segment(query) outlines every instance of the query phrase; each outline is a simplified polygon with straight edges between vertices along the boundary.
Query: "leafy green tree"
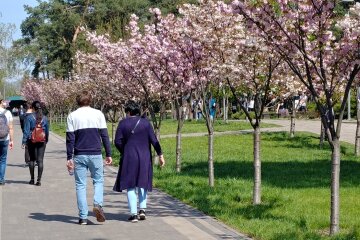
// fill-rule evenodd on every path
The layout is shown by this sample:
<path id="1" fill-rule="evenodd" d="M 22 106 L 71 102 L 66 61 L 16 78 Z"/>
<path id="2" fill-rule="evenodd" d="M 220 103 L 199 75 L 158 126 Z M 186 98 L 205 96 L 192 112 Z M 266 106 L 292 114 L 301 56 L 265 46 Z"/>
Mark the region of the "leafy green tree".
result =
<path id="1" fill-rule="evenodd" d="M 12 24 L 0 23 L 0 88 L 3 90 L 6 83 L 6 79 L 11 77 L 15 72 L 15 68 L 11 57 L 11 50 L 12 36 L 16 27 Z"/>

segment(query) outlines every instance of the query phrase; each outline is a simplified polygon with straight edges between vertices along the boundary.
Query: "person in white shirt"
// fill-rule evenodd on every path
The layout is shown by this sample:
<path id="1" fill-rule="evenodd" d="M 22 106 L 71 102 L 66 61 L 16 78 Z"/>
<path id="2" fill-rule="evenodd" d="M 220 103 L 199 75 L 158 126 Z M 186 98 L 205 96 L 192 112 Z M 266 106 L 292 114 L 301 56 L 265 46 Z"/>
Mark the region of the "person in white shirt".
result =
<path id="1" fill-rule="evenodd" d="M 306 95 L 302 92 L 299 99 L 299 111 L 302 112 L 306 112 L 307 110 L 306 106 L 307 100 L 308 99 Z"/>
<path id="2" fill-rule="evenodd" d="M 0 132 L 5 133 L 4 137 L 0 138 L 0 185 L 4 185 L 5 183 L 5 175 L 8 149 L 12 150 L 13 146 L 13 119 L 12 115 L 10 111 L 6 110 L 6 102 L 2 99 L 0 99 L 0 114 L 4 115 L 6 119 L 7 120 L 3 122 L 4 118 L 0 116 L 0 119 L 3 124 L 0 123 Z"/>

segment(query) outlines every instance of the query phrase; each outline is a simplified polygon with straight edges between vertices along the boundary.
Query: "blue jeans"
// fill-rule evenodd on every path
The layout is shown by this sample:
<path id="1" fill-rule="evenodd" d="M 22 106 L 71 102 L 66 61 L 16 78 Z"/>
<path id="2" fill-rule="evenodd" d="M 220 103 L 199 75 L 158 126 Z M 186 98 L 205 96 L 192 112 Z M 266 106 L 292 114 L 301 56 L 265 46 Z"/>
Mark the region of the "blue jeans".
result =
<path id="1" fill-rule="evenodd" d="M 9 141 L 7 140 L 5 141 L 0 141 L 0 183 L 4 183 L 5 181 L 5 174 L 7 158 L 8 147 Z"/>
<path id="2" fill-rule="evenodd" d="M 93 181 L 94 191 L 94 195 L 93 204 L 103 206 L 103 185 L 104 181 L 103 174 L 103 159 L 102 155 L 78 155 L 74 157 L 75 170 L 74 171 L 76 187 L 77 203 L 79 211 L 79 218 L 83 219 L 87 219 L 88 213 L 87 196 L 86 192 L 87 180 L 87 170 L 89 169 Z"/>
<path id="3" fill-rule="evenodd" d="M 127 189 L 128 204 L 131 216 L 132 215 L 137 215 L 137 198 L 135 189 L 136 190 L 137 190 L 139 201 L 139 205 L 140 209 L 146 209 L 147 197 L 147 190 L 146 190 L 142 188 L 129 188 L 131 189 Z"/>

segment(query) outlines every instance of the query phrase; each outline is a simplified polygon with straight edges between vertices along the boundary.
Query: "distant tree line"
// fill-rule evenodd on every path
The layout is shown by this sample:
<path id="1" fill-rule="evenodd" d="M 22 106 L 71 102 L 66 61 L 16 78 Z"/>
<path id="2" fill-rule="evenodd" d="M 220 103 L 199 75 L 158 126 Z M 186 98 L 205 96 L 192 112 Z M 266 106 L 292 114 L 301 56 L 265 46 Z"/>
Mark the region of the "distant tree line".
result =
<path id="1" fill-rule="evenodd" d="M 72 78 L 74 67 L 74 57 L 77 51 L 87 52 L 91 52 L 95 51 L 86 41 L 81 29 L 83 27 L 90 31 L 95 31 L 101 34 L 109 34 L 111 39 L 115 41 L 121 38 L 127 38 L 128 34 L 126 27 L 129 21 L 129 16 L 133 13 L 140 17 L 140 22 L 143 24 L 152 20 L 148 9 L 156 7 L 161 9 L 165 13 L 173 13 L 177 14 L 177 5 L 189 2 L 196 2 L 193 0 L 90 0 L 56 0 L 40 1 L 36 7 L 24 6 L 28 16 L 21 25 L 22 38 L 14 42 L 14 47 L 18 50 L 19 58 L 31 68 L 31 77 L 49 79 L 54 77 L 68 80 Z"/>

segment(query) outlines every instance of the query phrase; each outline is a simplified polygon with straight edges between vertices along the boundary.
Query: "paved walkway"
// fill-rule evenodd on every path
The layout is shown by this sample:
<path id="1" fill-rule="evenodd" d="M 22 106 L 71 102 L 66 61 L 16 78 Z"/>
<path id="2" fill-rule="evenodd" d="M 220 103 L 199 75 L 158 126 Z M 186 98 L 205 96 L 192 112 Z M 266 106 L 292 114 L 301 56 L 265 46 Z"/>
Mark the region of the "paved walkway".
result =
<path id="1" fill-rule="evenodd" d="M 354 120 L 344 120 L 342 123 L 341 133 L 340 136 L 340 140 L 346 142 L 353 144 L 355 143 L 356 125 L 356 121 Z M 320 134 L 321 123 L 320 120 L 308 120 L 296 119 L 295 124 L 295 131 L 304 131 L 311 132 L 316 134 Z M 271 123 L 280 125 L 281 127 L 273 129 L 264 129 L 267 131 L 290 131 L 290 120 L 286 119 L 266 119 L 262 121 L 265 123 Z"/>
<path id="2" fill-rule="evenodd" d="M 356 120 L 344 120 L 342 124 L 341 134 L 340 140 L 346 142 L 353 144 L 355 143 L 356 124 Z M 312 132 L 310 133 L 320 134 L 321 123 L 320 120 L 308 120 L 296 119 L 295 124 L 295 132 L 299 131 Z M 283 131 L 290 132 L 290 119 L 263 119 L 262 122 L 265 123 L 277 124 L 280 127 L 270 128 L 262 128 L 261 131 L 266 132 Z M 232 135 L 237 134 L 252 133 L 253 131 L 251 128 L 246 130 L 218 132 L 213 133 L 217 136 L 222 135 Z M 192 137 L 207 136 L 208 132 L 200 132 L 198 133 L 186 133 L 182 134 L 182 137 Z M 167 135 L 161 135 L 161 138 L 174 138 L 177 134 L 169 134 Z M 238 119 L 233 121 L 239 121 Z"/>
<path id="3" fill-rule="evenodd" d="M 146 239 L 153 240 L 172 239 L 204 239 L 208 240 L 215 239 L 250 239 L 207 216 L 157 190 L 149 194 L 148 219 L 135 224 L 127 222 L 128 213 L 126 195 L 113 192 L 112 189 L 117 169 L 110 167 L 105 168 L 105 184 L 104 209 L 106 213 L 107 221 L 103 224 L 98 224 L 91 211 L 89 215 L 89 225 L 80 227 L 77 223 L 78 219 L 74 183 L 74 178 L 69 176 L 65 167 L 65 144 L 63 139 L 55 135 L 51 134 L 49 143 L 46 150 L 42 186 L 28 185 L 29 177 L 29 170 L 24 165 L 23 151 L 20 146 L 21 131 L 19 123 L 15 122 L 15 148 L 9 153 L 6 177 L 6 185 L 0 187 L 0 240 L 75 240 L 98 240 L 127 239 L 131 240 Z M 88 202 L 91 206 L 92 184 L 88 181 Z"/>

